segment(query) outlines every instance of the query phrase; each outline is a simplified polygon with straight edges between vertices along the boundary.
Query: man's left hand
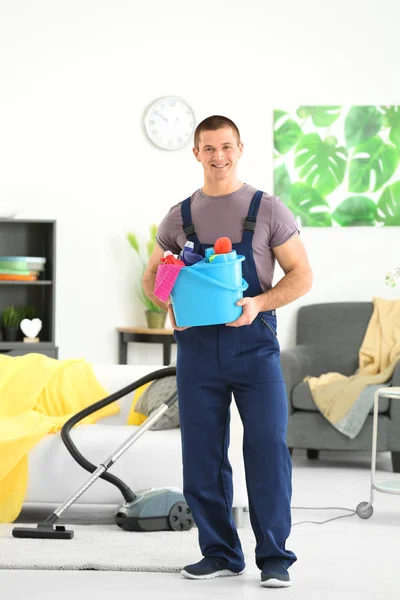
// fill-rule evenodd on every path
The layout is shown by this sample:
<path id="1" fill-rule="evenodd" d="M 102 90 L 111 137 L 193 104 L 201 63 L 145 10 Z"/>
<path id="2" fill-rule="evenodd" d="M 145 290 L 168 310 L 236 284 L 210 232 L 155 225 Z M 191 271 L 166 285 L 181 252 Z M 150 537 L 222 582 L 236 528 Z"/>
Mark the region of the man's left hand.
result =
<path id="1" fill-rule="evenodd" d="M 228 326 L 235 327 L 239 327 L 245 325 L 250 325 L 258 315 L 259 311 L 256 299 L 251 297 L 245 297 L 236 302 L 237 306 L 243 306 L 243 311 L 240 317 L 234 321 L 226 324 Z"/>

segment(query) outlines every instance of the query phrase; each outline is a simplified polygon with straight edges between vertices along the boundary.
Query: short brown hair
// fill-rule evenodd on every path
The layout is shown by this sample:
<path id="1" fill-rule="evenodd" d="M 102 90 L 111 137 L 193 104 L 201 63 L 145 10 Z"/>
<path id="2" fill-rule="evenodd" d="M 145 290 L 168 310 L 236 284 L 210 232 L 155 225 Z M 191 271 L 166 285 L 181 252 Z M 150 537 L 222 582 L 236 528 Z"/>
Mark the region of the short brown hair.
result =
<path id="1" fill-rule="evenodd" d="M 196 128 L 194 135 L 194 144 L 197 149 L 199 148 L 200 134 L 204 131 L 214 131 L 226 127 L 230 127 L 233 131 L 237 139 L 238 144 L 242 143 L 241 142 L 240 133 L 238 128 L 234 122 L 228 118 L 223 116 L 217 115 L 213 115 L 203 120 Z"/>

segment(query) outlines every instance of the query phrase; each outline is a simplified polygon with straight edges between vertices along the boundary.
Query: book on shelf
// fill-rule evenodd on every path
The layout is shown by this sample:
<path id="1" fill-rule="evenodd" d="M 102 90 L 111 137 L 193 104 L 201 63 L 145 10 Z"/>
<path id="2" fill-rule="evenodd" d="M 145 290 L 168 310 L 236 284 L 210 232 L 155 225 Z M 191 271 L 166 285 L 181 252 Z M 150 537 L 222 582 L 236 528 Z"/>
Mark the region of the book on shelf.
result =
<path id="1" fill-rule="evenodd" d="M 0 281 L 37 281 L 38 279 L 38 274 L 32 273 L 26 274 L 28 275 L 22 274 L 14 274 L 0 273 Z"/>
<path id="2" fill-rule="evenodd" d="M 37 281 L 41 272 L 43 273 L 46 260 L 44 257 L 22 257 L 0 256 L 0 281 Z"/>

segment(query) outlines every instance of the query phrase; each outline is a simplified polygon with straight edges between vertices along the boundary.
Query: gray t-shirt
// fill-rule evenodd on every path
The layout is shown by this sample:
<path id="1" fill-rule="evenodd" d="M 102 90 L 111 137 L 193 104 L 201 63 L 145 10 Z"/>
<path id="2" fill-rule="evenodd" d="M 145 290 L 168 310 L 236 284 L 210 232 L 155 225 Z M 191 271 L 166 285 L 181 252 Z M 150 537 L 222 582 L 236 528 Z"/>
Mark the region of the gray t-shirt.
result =
<path id="1" fill-rule="evenodd" d="M 191 197 L 191 207 L 192 219 L 199 241 L 204 244 L 213 245 L 219 237 L 229 237 L 234 244 L 241 241 L 246 217 L 253 197 L 257 190 L 248 184 L 244 184 L 238 191 L 222 196 L 208 196 L 200 189 L 193 193 Z M 278 197 L 264 193 L 261 200 L 252 245 L 257 274 L 263 291 L 271 290 L 276 260 L 272 249 L 283 244 L 295 235 L 299 234 L 299 230 L 293 214 Z M 174 254 L 178 254 L 187 240 L 182 227 L 181 202 L 171 208 L 159 225 L 156 239 L 158 244 L 164 251 L 171 250 Z"/>

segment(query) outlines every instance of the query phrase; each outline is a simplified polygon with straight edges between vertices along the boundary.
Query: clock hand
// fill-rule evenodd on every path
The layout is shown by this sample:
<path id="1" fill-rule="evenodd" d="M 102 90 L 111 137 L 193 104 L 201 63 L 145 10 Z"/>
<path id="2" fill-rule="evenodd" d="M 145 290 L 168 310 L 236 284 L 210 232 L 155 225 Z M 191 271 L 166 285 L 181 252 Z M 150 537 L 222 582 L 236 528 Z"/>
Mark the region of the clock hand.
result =
<path id="1" fill-rule="evenodd" d="M 159 115 L 164 121 L 168 122 L 168 119 L 162 115 L 159 111 L 155 111 L 155 114 Z"/>

